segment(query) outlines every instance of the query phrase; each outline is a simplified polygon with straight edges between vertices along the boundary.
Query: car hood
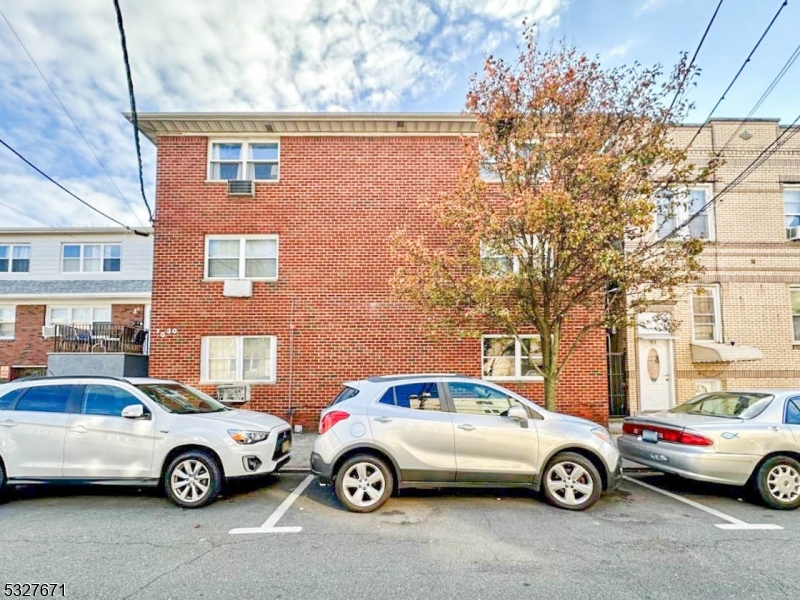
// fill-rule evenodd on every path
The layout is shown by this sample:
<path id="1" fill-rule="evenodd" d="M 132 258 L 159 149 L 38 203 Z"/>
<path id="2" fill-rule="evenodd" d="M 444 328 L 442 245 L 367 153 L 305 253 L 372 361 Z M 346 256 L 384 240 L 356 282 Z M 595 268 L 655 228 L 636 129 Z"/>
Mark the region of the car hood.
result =
<path id="1" fill-rule="evenodd" d="M 677 428 L 693 428 L 705 426 L 711 426 L 734 422 L 742 422 L 742 419 L 738 419 L 694 414 L 663 411 L 662 412 L 648 413 L 626 418 L 626 421 L 641 423 L 650 423 L 656 425 L 662 425 Z"/>
<path id="2" fill-rule="evenodd" d="M 230 428 L 257 430 L 263 431 L 279 427 L 290 426 L 287 422 L 275 416 L 266 413 L 244 410 L 235 409 L 233 410 L 214 413 L 177 415 L 174 416 L 192 421 L 199 421 L 208 424 L 217 424 L 224 425 Z"/>
<path id="3" fill-rule="evenodd" d="M 594 428 L 602 426 L 590 420 L 560 413 L 551 413 L 549 414 L 554 416 L 558 419 L 564 421 L 575 424 L 580 424 Z"/>

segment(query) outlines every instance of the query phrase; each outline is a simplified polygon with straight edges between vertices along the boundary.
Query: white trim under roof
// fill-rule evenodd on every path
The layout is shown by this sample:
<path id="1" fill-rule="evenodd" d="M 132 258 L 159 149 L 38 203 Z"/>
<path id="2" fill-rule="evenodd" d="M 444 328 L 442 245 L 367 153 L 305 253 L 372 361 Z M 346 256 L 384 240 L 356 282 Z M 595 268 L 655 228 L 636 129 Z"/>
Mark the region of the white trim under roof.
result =
<path id="1" fill-rule="evenodd" d="M 399 136 L 450 136 L 475 135 L 477 131 L 477 121 L 473 115 L 465 113 L 342 113 L 138 113 L 137 117 L 140 131 L 155 143 L 159 135 L 178 136 L 253 136 L 262 137 L 266 135 L 283 136 Z M 126 113 L 125 117 L 131 120 L 131 115 Z"/>
<path id="2" fill-rule="evenodd" d="M 115 300 L 117 304 L 126 304 L 125 300 L 130 300 L 132 304 L 148 303 L 151 297 L 151 292 L 124 292 L 122 293 L 83 293 L 61 294 L 48 293 L 46 294 L 12 294 L 4 295 L 0 294 L 0 302 L 7 304 L 43 304 L 58 303 L 64 301 L 78 301 L 82 300 L 91 301 L 104 300 L 102 299 Z"/>
<path id="3" fill-rule="evenodd" d="M 74 234 L 85 235 L 137 235 L 126 228 L 118 227 L 24 227 L 12 227 L 10 228 L 0 228 L 0 236 L 5 235 L 70 235 Z M 154 230 L 149 227 L 139 228 L 140 231 L 152 234 Z"/>

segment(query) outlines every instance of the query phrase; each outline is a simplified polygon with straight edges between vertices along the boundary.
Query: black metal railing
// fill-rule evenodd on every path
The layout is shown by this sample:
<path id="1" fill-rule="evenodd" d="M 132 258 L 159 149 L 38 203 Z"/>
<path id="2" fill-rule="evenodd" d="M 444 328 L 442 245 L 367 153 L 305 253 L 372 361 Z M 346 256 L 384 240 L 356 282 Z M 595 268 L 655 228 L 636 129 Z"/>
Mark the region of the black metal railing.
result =
<path id="1" fill-rule="evenodd" d="M 608 353 L 609 383 L 609 413 L 611 417 L 621 417 L 628 416 L 628 407 L 626 385 L 626 358 L 625 353 Z"/>
<path id="2" fill-rule="evenodd" d="M 138 327 L 113 325 L 104 323 L 96 323 L 91 325 L 55 325 L 54 346 L 54 352 L 71 352 L 80 353 L 103 352 L 118 352 L 134 354 L 147 354 L 148 345 L 148 331 Z"/>

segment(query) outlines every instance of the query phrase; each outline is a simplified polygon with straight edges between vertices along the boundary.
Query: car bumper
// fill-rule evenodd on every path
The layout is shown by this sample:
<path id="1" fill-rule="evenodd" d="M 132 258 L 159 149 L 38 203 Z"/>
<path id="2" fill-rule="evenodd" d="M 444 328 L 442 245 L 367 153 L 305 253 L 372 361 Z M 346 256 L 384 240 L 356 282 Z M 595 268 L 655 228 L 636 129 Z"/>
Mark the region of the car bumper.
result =
<path id="1" fill-rule="evenodd" d="M 255 477 L 275 472 L 287 463 L 291 457 L 291 445 L 292 441 L 290 428 L 272 430 L 268 439 L 252 445 L 237 445 L 233 447 L 228 446 L 228 452 L 220 453 L 226 478 Z"/>
<path id="2" fill-rule="evenodd" d="M 649 467 L 656 470 L 706 482 L 733 485 L 745 485 L 760 457 L 747 455 L 720 454 L 706 448 L 678 447 L 674 444 L 662 442 L 657 443 L 643 442 L 639 436 L 624 435 L 617 438 L 617 446 L 621 455 L 626 459 Z"/>
<path id="3" fill-rule="evenodd" d="M 618 488 L 623 479 L 623 475 L 622 462 L 621 458 L 618 457 L 616 466 L 611 470 L 609 472 L 607 486 L 607 491 L 611 491 Z"/>
<path id="4" fill-rule="evenodd" d="M 311 458 L 311 472 L 318 477 L 319 480 L 324 483 L 331 483 L 333 478 L 333 464 L 325 462 L 320 454 L 312 453 Z"/>

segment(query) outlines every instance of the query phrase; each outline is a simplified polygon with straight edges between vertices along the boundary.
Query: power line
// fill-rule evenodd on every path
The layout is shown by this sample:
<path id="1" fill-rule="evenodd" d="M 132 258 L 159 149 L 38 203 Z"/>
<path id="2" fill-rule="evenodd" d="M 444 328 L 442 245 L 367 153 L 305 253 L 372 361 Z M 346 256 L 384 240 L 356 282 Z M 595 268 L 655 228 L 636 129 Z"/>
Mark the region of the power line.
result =
<path id="1" fill-rule="evenodd" d="M 140 231 L 132 228 L 128 226 L 95 207 L 75 194 L 31 162 L 1 138 L 0 143 L 13 153 L 30 167 L 54 184 L 74 198 L 95 212 L 128 230 L 138 235 L 145 237 L 149 236 L 149 233 Z"/>
<path id="2" fill-rule="evenodd" d="M 788 3 L 788 0 L 784 0 L 760 37 L 735 75 L 706 118 L 704 122 L 697 130 L 687 147 L 691 146 L 712 116 L 723 101 L 728 93 L 732 88 L 747 65 L 751 60 L 754 54 L 768 33 L 782 11 Z"/>
<path id="3" fill-rule="evenodd" d="M 800 55 L 800 43 L 791 55 L 786 61 L 783 66 L 745 118 L 731 135 L 720 150 L 718 151 L 717 156 L 721 155 L 736 135 L 744 126 L 761 106 L 766 99 L 772 92 L 780 81 L 791 68 Z"/>
<path id="4" fill-rule="evenodd" d="M 132 206 L 111 175 L 83 133 L 76 121 L 63 103 L 29 51 L 6 16 L 0 8 L 0 14 L 11 32 L 26 54 L 59 105 L 72 123 L 81 138 L 89 149 L 99 165 L 132 213 L 138 219 L 136 213 Z"/>
<path id="5" fill-rule="evenodd" d="M 150 221 L 152 224 L 154 220 L 152 211 L 146 197 L 143 178 L 143 168 L 139 135 L 138 120 L 135 102 L 135 96 L 124 28 L 122 13 L 118 0 L 113 0 L 117 17 L 117 22 L 121 40 L 121 44 L 126 74 L 132 117 L 134 132 L 135 145 L 138 163 L 138 170 L 141 194 L 149 215 Z"/>
<path id="6" fill-rule="evenodd" d="M 697 57 L 721 7 L 724 0 L 720 0 L 698 44 L 682 79 L 677 89 L 669 108 L 668 114 L 670 114 L 685 84 L 686 79 L 695 63 Z"/>

